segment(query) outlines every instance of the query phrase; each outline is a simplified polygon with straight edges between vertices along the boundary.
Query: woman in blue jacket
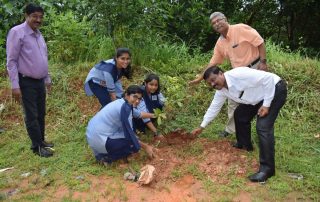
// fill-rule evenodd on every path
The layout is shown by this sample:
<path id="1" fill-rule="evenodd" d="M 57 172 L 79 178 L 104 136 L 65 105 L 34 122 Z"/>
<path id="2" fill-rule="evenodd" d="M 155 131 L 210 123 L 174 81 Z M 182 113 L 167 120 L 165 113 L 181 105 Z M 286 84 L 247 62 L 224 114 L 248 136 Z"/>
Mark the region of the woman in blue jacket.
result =
<path id="1" fill-rule="evenodd" d="M 86 133 L 87 141 L 93 151 L 96 158 L 99 161 L 105 162 L 109 164 L 114 161 L 128 157 L 131 154 L 139 151 L 140 147 L 144 149 L 149 157 L 153 157 L 153 147 L 141 142 L 137 137 L 133 129 L 132 122 L 132 117 L 141 118 L 153 118 L 154 114 L 134 111 L 133 108 L 137 106 L 142 98 L 142 91 L 140 87 L 136 85 L 130 85 L 124 95 L 124 98 L 116 100 L 107 105 L 96 114 L 89 122 Z"/>
<path id="2" fill-rule="evenodd" d="M 154 109 L 158 109 L 162 110 L 164 105 L 165 99 L 164 95 L 159 91 L 161 90 L 160 85 L 160 79 L 158 75 L 152 73 L 148 75 L 147 75 L 141 88 L 143 91 L 143 98 L 142 100 L 137 107 L 137 111 L 144 112 L 154 113 Z M 154 124 L 155 119 L 145 118 L 147 119 L 138 119 L 134 118 L 134 128 L 142 132 L 145 132 L 146 125 L 153 133 L 154 135 L 157 139 L 162 139 L 164 138 L 158 131 Z"/>
<path id="3" fill-rule="evenodd" d="M 104 61 L 102 61 L 94 66 L 90 71 L 85 81 L 85 91 L 88 96 L 95 95 L 98 99 L 102 107 L 122 96 L 123 92 L 122 84 L 120 79 L 123 75 L 129 79 L 131 76 L 131 54 L 129 48 L 117 48 L 115 58 Z"/>

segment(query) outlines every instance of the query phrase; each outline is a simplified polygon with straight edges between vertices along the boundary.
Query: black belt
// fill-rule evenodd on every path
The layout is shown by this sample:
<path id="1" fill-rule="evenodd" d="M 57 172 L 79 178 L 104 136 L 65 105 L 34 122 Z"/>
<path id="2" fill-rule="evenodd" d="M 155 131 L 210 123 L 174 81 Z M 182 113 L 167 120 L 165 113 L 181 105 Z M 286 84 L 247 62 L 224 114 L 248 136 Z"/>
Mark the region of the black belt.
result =
<path id="1" fill-rule="evenodd" d="M 282 80 L 279 80 L 275 86 L 276 87 L 280 86 L 284 81 L 285 80 L 280 79 Z"/>
<path id="2" fill-rule="evenodd" d="M 43 79 L 44 78 L 38 79 L 30 77 L 27 76 L 20 73 L 17 74 L 19 74 L 19 78 L 22 78 L 35 81 L 42 81 Z"/>
<path id="3" fill-rule="evenodd" d="M 260 57 L 258 58 L 248 65 L 249 68 L 250 66 L 250 68 L 260 61 Z"/>

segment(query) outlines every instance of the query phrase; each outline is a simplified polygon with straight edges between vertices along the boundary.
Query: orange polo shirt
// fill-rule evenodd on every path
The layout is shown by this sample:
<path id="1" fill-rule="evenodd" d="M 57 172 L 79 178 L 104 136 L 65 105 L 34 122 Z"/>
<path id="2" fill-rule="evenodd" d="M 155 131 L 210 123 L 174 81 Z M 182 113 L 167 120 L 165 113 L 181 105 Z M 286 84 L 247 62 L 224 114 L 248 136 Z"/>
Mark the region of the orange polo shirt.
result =
<path id="1" fill-rule="evenodd" d="M 264 41 L 263 39 L 256 30 L 249 26 L 244 24 L 238 24 L 234 25 L 229 25 L 229 29 L 226 38 L 221 35 L 217 41 L 215 46 L 213 55 L 209 63 L 213 63 L 222 64 L 225 58 L 230 60 L 232 67 L 246 66 L 250 64 L 259 57 L 259 53 L 258 46 L 262 44 Z"/>

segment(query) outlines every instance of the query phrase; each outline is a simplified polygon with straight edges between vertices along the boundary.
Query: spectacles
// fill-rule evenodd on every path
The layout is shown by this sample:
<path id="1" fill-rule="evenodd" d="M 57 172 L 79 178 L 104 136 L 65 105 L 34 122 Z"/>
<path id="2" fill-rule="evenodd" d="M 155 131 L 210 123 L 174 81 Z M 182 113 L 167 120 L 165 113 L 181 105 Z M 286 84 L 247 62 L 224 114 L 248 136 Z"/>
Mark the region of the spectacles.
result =
<path id="1" fill-rule="evenodd" d="M 139 96 L 135 94 L 131 94 L 132 97 L 137 100 L 142 100 L 142 97 Z"/>
<path id="2" fill-rule="evenodd" d="M 30 17 L 34 19 L 38 19 L 42 20 L 43 19 L 43 15 L 30 15 Z"/>
<path id="3" fill-rule="evenodd" d="M 218 19 L 214 20 L 216 21 L 211 21 L 211 24 L 214 25 L 218 24 L 219 23 L 226 18 L 220 18 Z"/>

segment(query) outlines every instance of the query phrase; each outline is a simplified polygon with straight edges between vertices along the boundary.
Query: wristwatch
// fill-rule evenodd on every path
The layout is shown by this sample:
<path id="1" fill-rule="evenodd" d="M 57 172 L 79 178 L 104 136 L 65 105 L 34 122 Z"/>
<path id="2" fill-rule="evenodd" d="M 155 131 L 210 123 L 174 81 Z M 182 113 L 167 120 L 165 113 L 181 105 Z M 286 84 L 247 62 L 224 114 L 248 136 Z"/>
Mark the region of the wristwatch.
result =
<path id="1" fill-rule="evenodd" d="M 260 61 L 261 63 L 266 64 L 267 60 L 268 59 L 260 59 Z"/>

